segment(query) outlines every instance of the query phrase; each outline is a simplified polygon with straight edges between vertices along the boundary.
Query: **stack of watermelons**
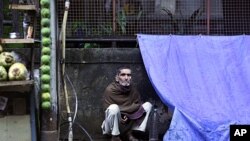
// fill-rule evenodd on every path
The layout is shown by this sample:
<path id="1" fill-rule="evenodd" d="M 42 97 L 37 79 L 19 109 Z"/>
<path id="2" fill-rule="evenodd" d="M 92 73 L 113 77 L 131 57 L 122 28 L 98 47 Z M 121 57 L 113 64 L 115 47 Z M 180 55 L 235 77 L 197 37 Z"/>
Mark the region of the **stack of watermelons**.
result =
<path id="1" fill-rule="evenodd" d="M 41 35 L 42 41 L 41 60 L 41 65 L 40 69 L 41 73 L 41 105 L 42 109 L 47 110 L 48 110 L 51 108 L 51 104 L 50 85 L 50 52 L 51 48 L 50 27 L 50 0 L 40 0 L 41 10 Z"/>

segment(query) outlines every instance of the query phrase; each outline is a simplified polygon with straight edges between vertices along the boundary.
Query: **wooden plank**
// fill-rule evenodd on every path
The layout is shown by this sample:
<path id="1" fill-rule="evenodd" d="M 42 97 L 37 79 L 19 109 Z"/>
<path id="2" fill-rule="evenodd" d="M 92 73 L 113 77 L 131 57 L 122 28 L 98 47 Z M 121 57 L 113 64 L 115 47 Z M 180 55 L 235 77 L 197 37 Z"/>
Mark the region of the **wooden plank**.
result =
<path id="1" fill-rule="evenodd" d="M 8 92 L 27 92 L 31 90 L 34 84 L 34 81 L 32 80 L 28 80 L 26 81 L 1 81 L 0 84 L 0 93 L 1 91 Z"/>
<path id="2" fill-rule="evenodd" d="M 9 86 L 20 86 L 18 85 L 24 86 L 29 85 L 33 85 L 33 80 L 24 80 L 22 81 L 1 81 L 0 83 L 0 87 Z"/>
<path id="3" fill-rule="evenodd" d="M 0 126 L 1 124 L 0 133 L 0 140 L 3 141 L 31 141 L 31 135 L 30 116 L 28 115 L 23 115 L 21 116 L 6 116 L 2 118 L 0 118 Z"/>
<path id="4" fill-rule="evenodd" d="M 36 6 L 34 5 L 25 5 L 15 4 L 11 4 L 10 6 L 9 4 L 9 9 L 22 10 L 36 10 Z"/>
<path id="5" fill-rule="evenodd" d="M 11 44 L 11 43 L 15 44 L 22 43 L 34 43 L 34 39 L 0 39 L 0 43 L 7 44 Z"/>

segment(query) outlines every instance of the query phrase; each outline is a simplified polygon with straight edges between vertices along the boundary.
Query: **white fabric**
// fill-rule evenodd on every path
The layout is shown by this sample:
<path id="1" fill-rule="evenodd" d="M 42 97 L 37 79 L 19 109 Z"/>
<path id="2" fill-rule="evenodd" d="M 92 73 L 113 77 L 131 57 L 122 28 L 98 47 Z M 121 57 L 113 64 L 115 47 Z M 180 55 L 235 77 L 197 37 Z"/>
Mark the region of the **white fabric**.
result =
<path id="1" fill-rule="evenodd" d="M 121 115 L 119 107 L 117 104 L 112 104 L 106 109 L 105 114 L 105 119 L 102 124 L 101 127 L 104 135 L 105 134 L 110 134 L 115 136 L 120 134 L 119 128 L 119 124 L 121 119 Z M 142 106 L 144 109 L 146 113 L 146 115 L 144 119 L 140 125 L 138 126 L 135 125 L 131 128 L 134 130 L 145 131 L 150 112 L 152 108 L 152 104 L 149 102 L 145 102 Z"/>

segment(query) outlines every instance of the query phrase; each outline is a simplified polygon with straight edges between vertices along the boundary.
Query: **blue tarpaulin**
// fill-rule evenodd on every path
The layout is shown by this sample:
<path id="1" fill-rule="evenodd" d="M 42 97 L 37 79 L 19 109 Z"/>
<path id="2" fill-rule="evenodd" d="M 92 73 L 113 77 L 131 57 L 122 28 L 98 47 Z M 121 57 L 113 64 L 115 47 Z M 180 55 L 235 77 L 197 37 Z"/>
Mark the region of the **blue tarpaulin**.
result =
<path id="1" fill-rule="evenodd" d="M 229 141 L 229 126 L 235 124 L 250 124 L 250 36 L 245 35 L 233 36 L 204 36 L 200 35 L 194 36 L 164 35 L 148 35 L 138 34 L 137 38 L 145 67 L 150 80 L 155 90 L 163 102 L 168 106 L 174 109 L 172 120 L 169 128 L 164 135 L 164 141 Z"/>

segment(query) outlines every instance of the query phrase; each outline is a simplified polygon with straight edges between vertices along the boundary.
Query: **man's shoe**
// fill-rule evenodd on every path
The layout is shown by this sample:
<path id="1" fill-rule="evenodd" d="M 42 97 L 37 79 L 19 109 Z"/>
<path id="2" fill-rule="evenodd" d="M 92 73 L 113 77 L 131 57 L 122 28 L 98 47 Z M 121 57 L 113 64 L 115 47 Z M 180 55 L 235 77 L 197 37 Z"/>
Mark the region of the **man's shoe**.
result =
<path id="1" fill-rule="evenodd" d="M 112 136 L 111 141 L 121 141 L 121 140 L 119 136 Z"/>
<path id="2" fill-rule="evenodd" d="M 129 131 L 127 135 L 128 135 L 128 140 L 131 141 L 140 141 L 137 139 L 133 136 L 131 131 Z"/>

